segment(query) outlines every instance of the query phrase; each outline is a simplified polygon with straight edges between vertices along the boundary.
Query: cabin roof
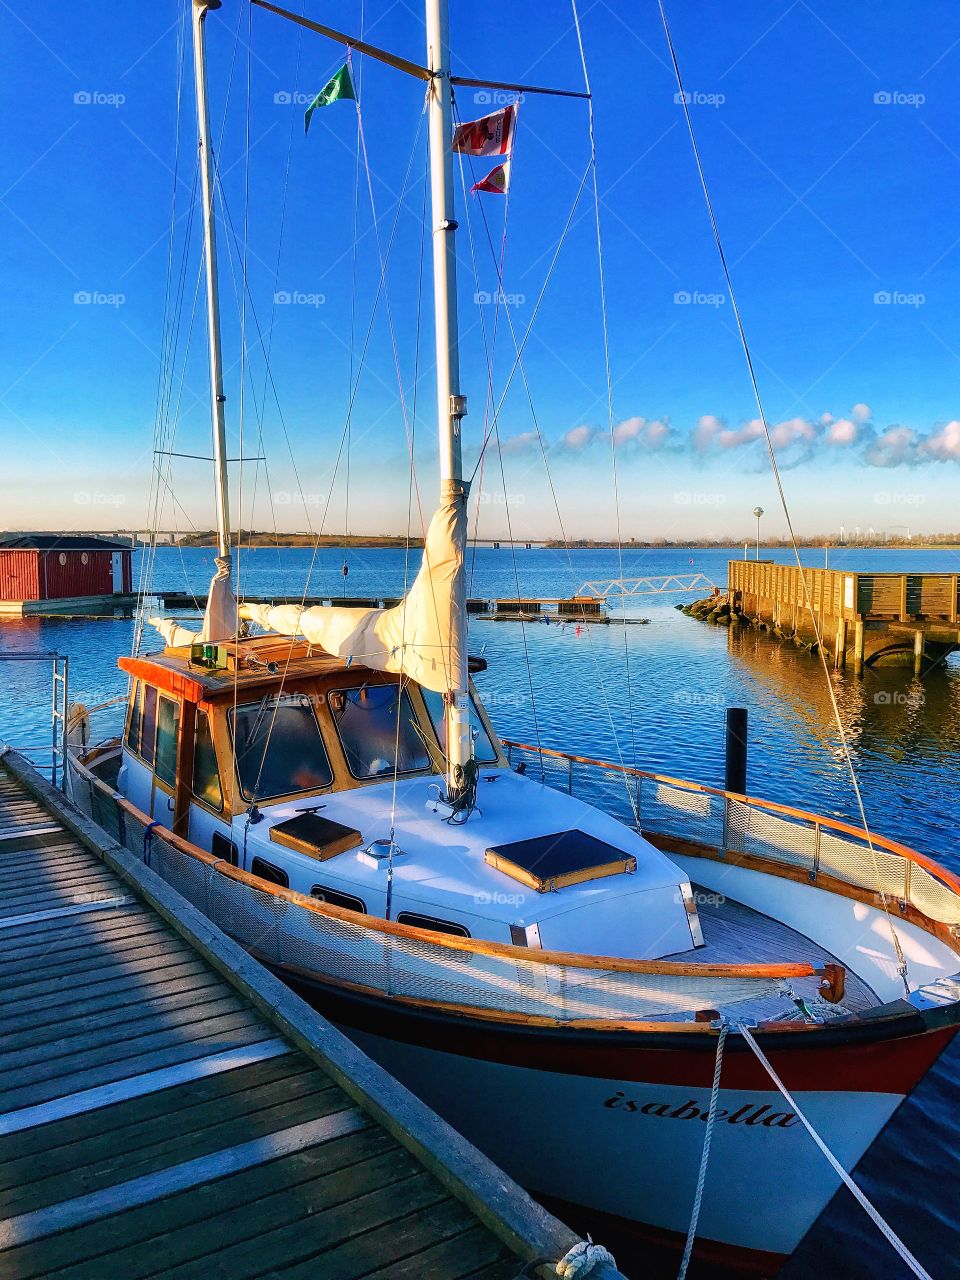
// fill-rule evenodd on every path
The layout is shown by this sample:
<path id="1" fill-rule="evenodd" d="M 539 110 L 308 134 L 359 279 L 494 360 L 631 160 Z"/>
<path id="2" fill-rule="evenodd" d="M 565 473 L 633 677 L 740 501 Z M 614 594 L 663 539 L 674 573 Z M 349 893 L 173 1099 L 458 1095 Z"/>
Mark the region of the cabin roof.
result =
<path id="1" fill-rule="evenodd" d="M 169 647 L 159 653 L 119 658 L 120 669 L 190 702 L 232 700 L 236 689 L 240 694 L 282 684 L 287 690 L 296 682 L 347 668 L 347 661 L 313 649 L 303 641 L 267 635 L 223 645 L 232 664 L 228 668 L 208 669 L 191 662 L 190 646 Z M 265 667 L 269 663 L 277 663 L 279 670 L 271 671 Z M 356 671 L 364 670 L 355 664 Z"/>
<path id="2" fill-rule="evenodd" d="M 55 533 L 27 532 L 21 533 L 0 535 L 0 551 L 13 549 L 45 551 L 49 550 L 66 551 L 133 551 L 129 543 L 110 538 L 85 535 L 67 535 Z"/>

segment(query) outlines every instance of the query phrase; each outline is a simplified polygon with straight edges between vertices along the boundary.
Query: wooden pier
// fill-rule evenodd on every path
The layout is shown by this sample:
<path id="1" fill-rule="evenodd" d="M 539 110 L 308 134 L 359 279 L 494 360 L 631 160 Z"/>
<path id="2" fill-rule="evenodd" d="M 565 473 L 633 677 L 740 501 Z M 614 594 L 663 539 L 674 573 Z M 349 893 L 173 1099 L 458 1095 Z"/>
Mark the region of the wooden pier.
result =
<path id="1" fill-rule="evenodd" d="M 818 630 L 824 647 L 837 669 L 852 661 L 855 672 L 861 674 L 865 665 L 912 665 L 918 675 L 960 646 L 960 575 L 936 573 L 864 573 L 812 568 L 800 568 L 768 561 L 731 560 L 728 565 L 728 595 L 734 611 L 751 620 L 768 626 L 782 636 L 813 643 Z M 818 623 L 815 629 L 811 617 L 811 607 Z"/>
<path id="2" fill-rule="evenodd" d="M 280 1272 L 291 1277 L 510 1280 L 535 1259 L 559 1259 L 578 1239 L 358 1049 L 12 753 L 0 758 L 0 1110 L 0 1274 L 11 1280 L 52 1275 L 73 1277 L 251 1277 Z M 555 1275 L 553 1266 L 524 1274 Z"/>

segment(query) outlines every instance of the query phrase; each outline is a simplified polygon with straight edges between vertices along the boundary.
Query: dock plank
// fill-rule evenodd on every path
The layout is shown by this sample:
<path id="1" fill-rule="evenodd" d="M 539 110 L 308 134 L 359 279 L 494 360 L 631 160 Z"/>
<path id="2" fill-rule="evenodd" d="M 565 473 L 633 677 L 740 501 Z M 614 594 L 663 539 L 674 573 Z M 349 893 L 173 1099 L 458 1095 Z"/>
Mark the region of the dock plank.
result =
<path id="1" fill-rule="evenodd" d="M 16 1280 L 56 1276 L 63 1280 L 173 1276 L 194 1280 L 271 1275 L 456 1280 L 472 1275 L 497 1280 L 504 1255 L 515 1275 L 523 1261 L 502 1239 L 517 1240 L 511 1208 L 502 1238 L 487 1224 L 503 1211 L 504 1177 L 483 1184 L 498 1209 L 478 1216 L 475 1191 L 456 1199 L 459 1171 L 436 1175 L 445 1144 L 464 1158 L 463 1140 L 447 1129 L 438 1145 L 437 1120 L 405 1094 L 422 1130 L 405 1140 L 407 1122 L 391 1124 L 382 1099 L 397 1099 L 399 1087 L 350 1047 L 335 1069 L 313 1040 L 338 1034 L 212 928 L 180 926 L 194 910 L 166 888 L 160 901 L 125 864 L 102 852 L 110 838 L 68 811 L 67 803 L 7 757 L 0 763 L 0 930 L 0 1275 Z M 532 1210 L 527 1258 L 541 1253 L 545 1214 Z M 368 1115 L 357 1072 L 367 1087 L 379 1080 Z M 233 955 L 239 974 L 214 958 L 221 952 Z M 554 1237 L 565 1244 L 570 1233 L 555 1223 Z"/>

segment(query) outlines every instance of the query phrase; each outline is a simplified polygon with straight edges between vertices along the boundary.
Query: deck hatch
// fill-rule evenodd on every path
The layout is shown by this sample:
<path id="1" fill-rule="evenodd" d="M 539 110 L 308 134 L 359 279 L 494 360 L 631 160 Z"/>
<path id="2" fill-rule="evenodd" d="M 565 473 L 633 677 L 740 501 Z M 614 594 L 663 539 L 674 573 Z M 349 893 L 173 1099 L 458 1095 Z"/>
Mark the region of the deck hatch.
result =
<path id="1" fill-rule="evenodd" d="M 578 883 L 636 870 L 636 859 L 619 849 L 581 831 L 574 829 L 495 846 L 486 850 L 485 861 L 508 876 L 542 893 Z"/>
<path id="2" fill-rule="evenodd" d="M 323 817 L 314 811 L 301 813 L 273 826 L 270 831 L 271 841 L 322 861 L 329 859 L 347 850 L 357 847 L 362 841 L 361 832 L 331 819 Z"/>

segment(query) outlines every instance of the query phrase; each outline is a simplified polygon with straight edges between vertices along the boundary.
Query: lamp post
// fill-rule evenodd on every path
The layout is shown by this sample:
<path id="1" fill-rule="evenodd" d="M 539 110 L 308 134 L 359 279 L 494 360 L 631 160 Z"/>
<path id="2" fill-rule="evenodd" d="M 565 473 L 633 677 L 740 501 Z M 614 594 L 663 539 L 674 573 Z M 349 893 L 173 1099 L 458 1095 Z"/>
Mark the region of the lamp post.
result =
<path id="1" fill-rule="evenodd" d="M 760 520 L 764 513 L 763 507 L 758 506 L 753 509 L 753 514 L 756 518 L 757 522 L 756 549 L 756 560 L 759 561 L 760 557 Z"/>

